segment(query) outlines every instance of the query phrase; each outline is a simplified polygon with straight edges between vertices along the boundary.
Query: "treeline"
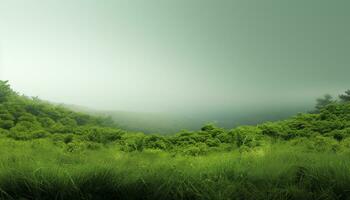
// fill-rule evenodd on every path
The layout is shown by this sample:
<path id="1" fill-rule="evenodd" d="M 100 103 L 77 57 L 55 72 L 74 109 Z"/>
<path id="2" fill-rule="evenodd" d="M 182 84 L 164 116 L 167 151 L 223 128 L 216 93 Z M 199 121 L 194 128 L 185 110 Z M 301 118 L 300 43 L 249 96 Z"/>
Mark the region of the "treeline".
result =
<path id="1" fill-rule="evenodd" d="M 0 137 L 16 140 L 28 140 L 43 139 L 48 140 L 70 152 L 77 152 L 88 149 L 98 149 L 104 146 L 115 145 L 125 152 L 141 151 L 149 149 L 196 156 L 218 151 L 230 151 L 236 149 L 243 151 L 248 151 L 278 142 L 285 142 L 294 145 L 301 144 L 311 150 L 322 151 L 342 151 L 350 148 L 350 90 L 339 96 L 340 100 L 333 100 L 329 95 L 317 100 L 316 111 L 311 113 L 299 114 L 289 119 L 275 122 L 268 122 L 254 126 L 242 126 L 229 130 L 217 127 L 213 124 L 207 124 L 197 131 L 188 131 L 184 130 L 176 134 L 167 136 L 159 135 L 148 135 L 141 133 L 134 133 L 119 129 L 111 118 L 99 117 L 94 117 L 81 113 L 74 112 L 60 106 L 53 105 L 40 99 L 21 96 L 12 90 L 7 81 L 0 81 Z"/>

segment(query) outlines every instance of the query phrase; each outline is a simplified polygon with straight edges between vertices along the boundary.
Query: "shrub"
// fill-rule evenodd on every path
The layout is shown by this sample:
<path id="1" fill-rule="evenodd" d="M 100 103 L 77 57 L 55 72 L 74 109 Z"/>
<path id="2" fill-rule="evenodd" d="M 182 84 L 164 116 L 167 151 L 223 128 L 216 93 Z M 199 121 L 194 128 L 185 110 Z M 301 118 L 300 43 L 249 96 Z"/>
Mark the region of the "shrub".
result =
<path id="1" fill-rule="evenodd" d="M 10 120 L 0 120 L 0 128 L 6 129 L 10 129 L 15 126 L 14 121 Z"/>
<path id="2" fill-rule="evenodd" d="M 9 133 L 9 131 L 4 129 L 0 128 L 0 135 L 8 135 Z"/>
<path id="3" fill-rule="evenodd" d="M 67 144 L 73 142 L 75 137 L 79 137 L 73 134 L 52 134 L 51 138 L 54 144 L 62 146 L 63 144 Z"/>
<path id="4" fill-rule="evenodd" d="M 42 129 L 37 123 L 33 123 L 28 121 L 21 121 L 19 122 L 15 125 L 15 126 L 10 129 L 12 133 L 13 132 L 29 132 Z"/>
<path id="5" fill-rule="evenodd" d="M 340 148 L 340 146 L 338 142 L 334 139 L 322 136 L 315 136 L 317 137 L 310 138 L 310 143 L 308 144 L 308 148 L 312 150 L 314 150 L 318 152 L 322 152 L 331 151 L 335 152 L 339 150 Z"/>
<path id="6" fill-rule="evenodd" d="M 32 131 L 30 134 L 30 137 L 33 139 L 44 138 L 48 136 L 49 134 L 47 131 L 43 130 L 34 130 L 36 131 Z"/>
<path id="7" fill-rule="evenodd" d="M 340 142 L 340 144 L 342 147 L 347 149 L 350 150 L 350 137 L 349 137 L 345 139 Z"/>
<path id="8" fill-rule="evenodd" d="M 66 145 L 67 144 L 73 141 L 73 135 L 71 134 L 67 134 L 69 135 L 65 135 L 63 139 L 63 141 Z"/>
<path id="9" fill-rule="evenodd" d="M 259 146 L 263 144 L 264 136 L 263 138 L 262 132 L 259 128 L 251 126 L 242 126 L 231 130 L 231 134 L 234 136 L 236 144 L 239 147 L 245 145 L 243 146 L 252 147 Z"/>
<path id="10" fill-rule="evenodd" d="M 65 117 L 59 120 L 59 121 L 62 125 L 71 127 L 75 127 L 77 126 L 77 122 L 73 119 L 68 117 Z"/>
<path id="11" fill-rule="evenodd" d="M 68 143 L 66 146 L 66 151 L 69 152 L 73 153 L 74 152 L 80 152 L 84 150 L 86 146 L 85 145 L 84 143 L 80 142 L 70 142 L 72 143 Z"/>
<path id="12" fill-rule="evenodd" d="M 29 140 L 43 138 L 47 137 L 50 134 L 47 131 L 43 130 L 35 130 L 33 131 L 11 131 L 9 135 L 8 133 L 8 137 L 12 138 L 16 140 Z"/>
<path id="13" fill-rule="evenodd" d="M 0 120 L 7 120 L 14 121 L 15 119 L 13 115 L 5 111 L 6 112 L 0 113 Z"/>
<path id="14" fill-rule="evenodd" d="M 338 141 L 340 141 L 346 138 L 350 137 L 350 128 L 346 128 L 346 129 L 339 130 L 335 130 L 331 132 L 325 134 L 324 136 L 331 137 L 337 140 Z"/>
<path id="15" fill-rule="evenodd" d="M 84 139 L 88 141 L 96 142 L 105 144 L 107 143 L 116 141 L 121 139 L 121 138 L 124 133 L 125 132 L 117 129 L 110 128 L 96 127 L 87 127 L 84 132 Z"/>
<path id="16" fill-rule="evenodd" d="M 144 140 L 144 135 L 142 134 L 134 134 L 132 135 L 128 135 L 124 136 L 120 143 L 122 145 L 121 148 L 122 151 L 129 152 L 137 151 L 142 152 L 145 147 L 146 146 Z"/>
<path id="17" fill-rule="evenodd" d="M 169 146 L 170 145 L 168 140 L 166 138 L 159 136 L 151 135 L 153 136 L 148 136 L 144 138 L 144 141 L 145 145 L 147 148 L 156 149 L 166 150 Z"/>
<path id="18" fill-rule="evenodd" d="M 205 142 L 205 144 L 209 147 L 216 147 L 220 146 L 221 143 L 219 139 L 215 138 L 209 138 L 211 139 L 207 139 Z"/>
<path id="19" fill-rule="evenodd" d="M 53 127 L 55 123 L 56 122 L 51 119 L 52 118 L 46 117 L 42 117 L 41 119 L 40 117 L 38 121 L 42 124 L 41 125 L 42 127 L 49 128 Z"/>
<path id="20" fill-rule="evenodd" d="M 197 156 L 204 155 L 208 153 L 208 148 L 206 144 L 202 143 L 198 143 L 197 145 L 188 146 L 188 147 L 182 149 L 182 154 L 192 156 Z"/>
<path id="21" fill-rule="evenodd" d="M 84 143 L 86 148 L 90 150 L 97 150 L 101 148 L 102 148 L 102 144 L 93 142 L 86 142 Z"/>
<path id="22" fill-rule="evenodd" d="M 278 123 L 269 122 L 262 124 L 257 127 L 261 130 L 261 134 L 275 138 L 280 138 L 285 139 L 289 138 L 288 135 L 287 128 L 284 123 L 280 122 Z"/>
<path id="23" fill-rule="evenodd" d="M 216 137 L 221 134 L 225 133 L 225 130 L 221 128 L 216 127 L 213 123 L 209 123 L 207 124 L 201 128 L 201 131 L 206 133 L 203 134 L 207 134 L 211 136 L 212 137 Z"/>

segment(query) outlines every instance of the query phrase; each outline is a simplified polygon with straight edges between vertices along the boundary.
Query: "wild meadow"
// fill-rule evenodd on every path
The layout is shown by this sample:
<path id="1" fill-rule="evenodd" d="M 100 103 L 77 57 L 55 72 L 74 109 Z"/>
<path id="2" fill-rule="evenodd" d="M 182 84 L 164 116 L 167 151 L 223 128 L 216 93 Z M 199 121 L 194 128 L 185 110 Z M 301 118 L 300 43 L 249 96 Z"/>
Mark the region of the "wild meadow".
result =
<path id="1" fill-rule="evenodd" d="M 222 199 L 349 199 L 350 193 L 350 112 L 349 93 L 343 94 L 337 102 L 327 96 L 318 100 L 315 112 L 301 113 L 288 119 L 274 122 L 268 122 L 254 126 L 241 126 L 229 130 L 217 127 L 213 124 L 207 124 L 197 131 L 182 131 L 173 135 L 164 135 L 146 134 L 119 129 L 117 124 L 109 118 L 91 116 L 71 111 L 65 108 L 41 100 L 20 95 L 12 90 L 6 81 L 1 81 L 0 87 L 0 199 L 145 199 L 149 200 L 166 199 L 205 199 L 209 200 Z"/>
<path id="2" fill-rule="evenodd" d="M 5 139 L 1 141 L 0 175 L 1 199 L 346 199 L 350 194 L 350 150 L 338 153 L 330 152 L 317 152 L 304 148 L 282 144 L 277 144 L 245 152 L 236 151 L 220 153 L 210 153 L 204 156 L 196 156 L 172 155 L 166 152 L 151 150 L 127 153 L 122 152 L 115 147 L 108 147 L 97 150 L 87 150 L 72 153 L 53 145 L 44 139 L 27 142 Z"/>

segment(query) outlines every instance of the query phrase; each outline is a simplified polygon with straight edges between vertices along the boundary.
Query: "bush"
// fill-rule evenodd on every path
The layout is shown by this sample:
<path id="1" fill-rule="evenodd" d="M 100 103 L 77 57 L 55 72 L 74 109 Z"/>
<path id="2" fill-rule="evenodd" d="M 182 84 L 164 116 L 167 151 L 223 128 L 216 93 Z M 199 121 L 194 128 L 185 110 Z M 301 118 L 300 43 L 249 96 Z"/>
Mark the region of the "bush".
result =
<path id="1" fill-rule="evenodd" d="M 0 120 L 7 120 L 14 121 L 15 120 L 14 116 L 9 113 L 5 111 L 6 112 L 0 113 Z M 1 107 L 0 109 L 1 111 Z"/>
<path id="2" fill-rule="evenodd" d="M 289 135 L 287 131 L 286 132 L 287 128 L 284 123 L 280 122 L 278 123 L 269 122 L 262 124 L 257 127 L 261 130 L 261 134 L 275 138 L 285 139 L 289 138 Z"/>
<path id="3" fill-rule="evenodd" d="M 135 134 L 131 135 L 125 135 L 122 139 L 120 143 L 122 145 L 121 148 L 122 151 L 129 152 L 137 151 L 142 152 L 143 150 L 146 146 L 144 141 L 145 141 L 144 135 L 142 134 Z"/>
<path id="4" fill-rule="evenodd" d="M 50 128 L 54 126 L 55 122 L 55 120 L 54 122 L 51 118 L 47 117 L 42 117 L 41 119 L 40 117 L 38 121 L 42 124 L 40 125 L 45 128 Z"/>
<path id="5" fill-rule="evenodd" d="M 51 134 L 51 138 L 52 142 L 56 145 L 63 146 L 65 144 L 67 144 L 73 142 L 75 139 L 76 138 L 80 137 L 73 134 Z"/>
<path id="6" fill-rule="evenodd" d="M 8 137 L 12 138 L 16 140 L 29 140 L 43 138 L 47 137 L 50 134 L 47 131 L 43 130 L 35 130 L 33 131 L 11 131 L 9 135 L 8 133 Z"/>
<path id="7" fill-rule="evenodd" d="M 169 142 L 166 138 L 159 136 L 151 135 L 153 136 L 146 136 L 144 139 L 144 141 L 146 148 L 156 149 L 165 150 L 170 146 Z"/>
<path id="8" fill-rule="evenodd" d="M 10 129 L 15 126 L 14 121 L 8 120 L 0 120 L 0 128 L 6 129 Z"/>
<path id="9" fill-rule="evenodd" d="M 338 142 L 334 139 L 322 136 L 317 136 L 313 138 L 310 138 L 310 143 L 308 144 L 308 148 L 312 150 L 314 150 L 318 152 L 325 152 L 330 151 L 335 152 L 339 150 L 340 148 L 340 146 Z"/>
<path id="10" fill-rule="evenodd" d="M 92 127 L 87 127 L 84 132 L 84 139 L 88 141 L 96 142 L 105 144 L 108 143 L 116 141 L 121 139 L 121 138 L 124 133 L 125 132 L 117 129 L 110 128 Z"/>
<path id="11" fill-rule="evenodd" d="M 5 129 L 0 128 L 0 135 L 8 135 L 9 133 L 9 131 Z"/>
<path id="12" fill-rule="evenodd" d="M 231 130 L 230 134 L 234 136 L 236 144 L 238 147 L 242 146 L 253 147 L 262 145 L 264 142 L 264 135 L 263 137 L 262 132 L 259 128 L 251 126 L 242 126 Z"/>
<path id="13" fill-rule="evenodd" d="M 79 146 L 77 144 L 73 143 L 69 143 L 69 145 L 68 143 L 65 150 L 68 152 L 74 152 L 79 151 Z"/>
<path id="14" fill-rule="evenodd" d="M 182 150 L 182 154 L 192 156 L 197 156 L 204 155 L 208 153 L 208 148 L 206 144 L 202 143 L 198 143 L 196 146 L 192 145 L 194 146 L 189 146 L 183 149 Z"/>
<path id="15" fill-rule="evenodd" d="M 67 134 L 69 135 L 65 135 L 63 139 L 63 141 L 66 145 L 67 144 L 73 141 L 73 135 L 71 134 Z"/>
<path id="16" fill-rule="evenodd" d="M 344 149 L 350 150 L 350 137 L 349 137 L 345 139 L 340 142 L 341 147 L 346 148 Z"/>
<path id="17" fill-rule="evenodd" d="M 338 141 L 340 141 L 346 138 L 350 137 L 350 128 L 345 128 L 347 129 L 339 130 L 335 130 L 331 132 L 325 134 L 324 136 L 331 137 L 337 140 Z"/>
<path id="18" fill-rule="evenodd" d="M 11 131 L 9 135 L 8 133 L 8 137 L 11 138 L 15 139 L 16 140 L 27 140 L 32 139 L 29 134 L 29 132 L 21 132 Z"/>
<path id="19" fill-rule="evenodd" d="M 209 147 L 216 147 L 220 146 L 221 143 L 219 139 L 215 138 L 209 138 L 211 139 L 207 139 L 205 142 L 205 144 Z"/>
<path id="20" fill-rule="evenodd" d="M 44 138 L 48 136 L 49 134 L 47 131 L 43 130 L 34 130 L 36 131 L 32 131 L 30 134 L 31 138 L 36 139 L 40 138 Z"/>
<path id="21" fill-rule="evenodd" d="M 93 150 L 97 150 L 101 148 L 102 148 L 102 144 L 93 142 L 85 142 L 85 145 L 86 149 Z"/>
<path id="22" fill-rule="evenodd" d="M 219 128 L 212 123 L 209 123 L 207 124 L 201 128 L 201 131 L 206 133 L 203 134 L 207 134 L 214 138 L 221 134 L 225 133 L 225 130 L 221 128 Z"/>
<path id="23" fill-rule="evenodd" d="M 42 130 L 42 129 L 37 123 L 33 123 L 28 121 L 21 121 L 19 122 L 15 125 L 15 126 L 10 129 L 12 133 L 13 132 L 29 132 L 38 130 Z"/>

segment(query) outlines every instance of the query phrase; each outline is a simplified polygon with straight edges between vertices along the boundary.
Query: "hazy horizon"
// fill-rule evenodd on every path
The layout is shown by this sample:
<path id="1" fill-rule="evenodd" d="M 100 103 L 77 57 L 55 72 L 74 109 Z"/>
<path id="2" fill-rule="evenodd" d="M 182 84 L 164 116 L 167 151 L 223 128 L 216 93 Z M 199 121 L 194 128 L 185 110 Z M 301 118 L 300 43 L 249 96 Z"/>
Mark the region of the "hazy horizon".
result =
<path id="1" fill-rule="evenodd" d="M 313 105 L 315 98 L 327 93 L 337 94 L 349 88 L 350 58 L 348 54 L 350 49 L 349 1 L 304 0 L 290 1 L 281 0 L 257 1 L 233 1 L 185 0 L 169 1 L 165 0 L 131 1 L 64 0 L 60 1 L 48 0 L 0 0 L 0 79 L 9 80 L 14 90 L 29 96 L 35 96 L 54 102 L 79 105 L 101 110 L 115 110 L 141 112 L 190 112 L 194 113 L 262 110 L 269 108 L 277 110 L 284 108 L 306 109 Z"/>

